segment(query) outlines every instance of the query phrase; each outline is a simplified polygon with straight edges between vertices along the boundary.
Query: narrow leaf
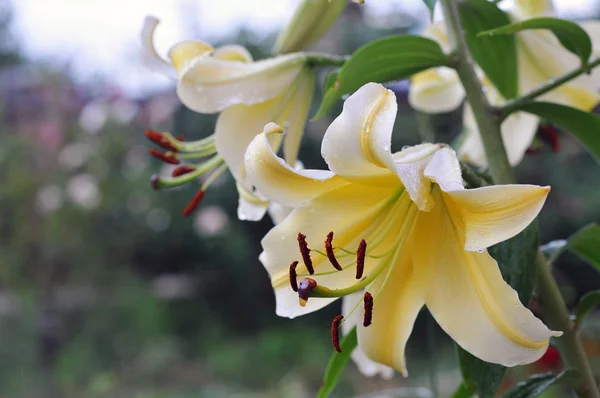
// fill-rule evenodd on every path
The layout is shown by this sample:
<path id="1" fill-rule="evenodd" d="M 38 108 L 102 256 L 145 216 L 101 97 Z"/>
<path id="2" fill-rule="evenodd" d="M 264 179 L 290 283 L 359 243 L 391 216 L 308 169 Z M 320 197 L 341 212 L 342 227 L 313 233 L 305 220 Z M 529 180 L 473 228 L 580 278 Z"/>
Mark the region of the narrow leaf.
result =
<path id="1" fill-rule="evenodd" d="M 527 306 L 532 294 L 536 276 L 534 264 L 538 246 L 537 224 L 533 223 L 514 238 L 512 238 L 489 248 L 489 253 L 498 263 L 504 280 L 518 292 L 520 301 Z M 481 398 L 492 398 L 496 396 L 506 369 L 501 365 L 484 362 L 458 347 L 457 352 L 461 371 L 466 388 L 475 389 Z"/>
<path id="2" fill-rule="evenodd" d="M 558 240 L 551 241 L 541 246 L 540 245 L 540 249 L 544 255 L 548 262 L 553 263 L 562 253 L 566 247 L 568 242 L 562 239 Z"/>
<path id="3" fill-rule="evenodd" d="M 318 398 L 327 398 L 337 384 L 339 378 L 349 359 L 352 352 L 357 345 L 357 335 L 356 328 L 353 328 L 342 340 L 340 346 L 342 352 L 338 353 L 336 350 L 331 357 L 326 370 L 321 388 L 318 393 Z"/>
<path id="4" fill-rule="evenodd" d="M 420 36 L 410 35 L 399 35 L 385 37 L 371 42 L 357 50 L 341 68 L 336 79 L 326 91 L 315 119 L 324 115 L 336 101 L 346 94 L 350 94 L 368 82 L 376 82 L 381 83 L 408 78 L 414 74 L 429 68 L 448 64 L 448 58 L 443 52 L 439 45 L 434 41 Z"/>
<path id="5" fill-rule="evenodd" d="M 575 329 L 579 328 L 581 324 L 587 315 L 596 307 L 600 305 L 600 290 L 590 292 L 583 296 L 580 300 L 577 306 L 576 314 L 574 324 L 575 322 Z"/>
<path id="6" fill-rule="evenodd" d="M 547 17 L 535 18 L 519 22 L 498 28 L 479 33 L 478 36 L 498 36 L 517 33 L 524 30 L 541 29 L 546 29 L 551 31 L 565 48 L 579 57 L 581 61 L 582 65 L 586 65 L 592 52 L 592 42 L 586 31 L 577 24 L 563 19 Z"/>
<path id="7" fill-rule="evenodd" d="M 600 271 L 600 226 L 596 224 L 592 224 L 585 227 L 570 238 L 568 242 L 567 248 L 575 253 L 598 270 Z"/>
<path id="8" fill-rule="evenodd" d="M 572 376 L 575 372 L 572 370 L 566 370 L 558 374 L 552 374 L 552 373 L 533 375 L 524 381 L 519 383 L 502 395 L 502 398 L 535 398 L 548 388 L 554 384 Z"/>
<path id="9" fill-rule="evenodd" d="M 530 102 L 520 105 L 516 110 L 522 111 L 534 114 L 551 122 L 557 125 L 565 130 L 575 137 L 596 159 L 600 159 L 600 117 L 581 110 L 560 104 L 545 102 Z"/>
<path id="10" fill-rule="evenodd" d="M 510 24 L 510 20 L 507 14 L 501 10 L 493 3 L 486 0 L 466 0 L 459 3 L 459 13 L 462 25 L 465 30 L 467 43 L 474 59 L 504 98 L 509 99 L 516 97 L 518 92 L 517 52 L 514 36 L 488 37 L 490 36 L 478 37 L 479 33 L 487 31 Z"/>

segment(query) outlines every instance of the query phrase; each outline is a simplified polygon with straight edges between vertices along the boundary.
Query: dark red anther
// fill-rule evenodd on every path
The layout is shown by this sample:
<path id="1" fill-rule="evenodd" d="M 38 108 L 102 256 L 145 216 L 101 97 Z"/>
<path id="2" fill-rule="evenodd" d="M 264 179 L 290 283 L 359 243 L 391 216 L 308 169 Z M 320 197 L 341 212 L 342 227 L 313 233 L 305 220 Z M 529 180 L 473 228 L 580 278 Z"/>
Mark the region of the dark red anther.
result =
<path id="1" fill-rule="evenodd" d="M 304 263 L 310 275 L 314 274 L 314 270 L 312 262 L 310 255 L 310 250 L 306 241 L 306 236 L 299 232 L 297 238 L 299 245 L 299 249 Z"/>
<path id="2" fill-rule="evenodd" d="M 365 240 L 363 238 L 359 244 L 358 248 L 357 248 L 356 271 L 356 279 L 361 279 L 363 275 L 366 252 L 367 245 Z"/>
<path id="3" fill-rule="evenodd" d="M 196 170 L 196 168 L 195 167 L 183 165 L 178 167 L 174 170 L 173 171 L 171 176 L 175 178 L 176 177 L 187 174 Z"/>
<path id="4" fill-rule="evenodd" d="M 156 144 L 168 150 L 173 152 L 177 152 L 179 150 L 171 144 L 171 143 L 162 133 L 150 130 L 146 130 L 145 132 L 145 136 L 151 141 Z"/>
<path id="5" fill-rule="evenodd" d="M 331 337 L 333 346 L 336 351 L 340 353 L 342 352 L 340 344 L 340 339 L 339 330 L 340 324 L 343 318 L 345 318 L 341 315 L 338 315 L 333 318 L 333 319 L 331 327 Z"/>
<path id="6" fill-rule="evenodd" d="M 300 305 L 304 307 L 308 300 L 311 291 L 317 286 L 317 282 L 313 279 L 309 278 L 303 278 L 298 285 L 298 291 L 299 301 Z"/>
<path id="7" fill-rule="evenodd" d="M 150 179 L 151 185 L 154 190 L 158 190 L 160 189 L 160 185 L 159 184 L 160 178 L 158 175 L 154 174 L 155 175 L 152 175 Z"/>
<path id="8" fill-rule="evenodd" d="M 178 159 L 177 159 L 171 155 L 165 154 L 156 150 L 152 148 L 148 150 L 151 155 L 160 160 L 166 163 L 173 164 L 175 165 L 180 163 Z"/>
<path id="9" fill-rule="evenodd" d="M 364 327 L 368 327 L 372 322 L 373 308 L 373 299 L 372 295 L 368 292 L 365 292 L 363 297 L 364 301 L 364 316 L 363 325 Z"/>
<path id="10" fill-rule="evenodd" d="M 187 204 L 182 214 L 186 217 L 190 215 L 197 207 L 203 198 L 204 196 L 205 191 L 201 189 L 195 194 L 195 195 L 191 201 Z"/>
<path id="11" fill-rule="evenodd" d="M 557 130 L 551 126 L 541 126 L 541 131 L 550 142 L 551 146 L 553 152 L 558 152 L 560 148 L 560 144 Z"/>
<path id="12" fill-rule="evenodd" d="M 333 248 L 332 242 L 334 234 L 333 232 L 329 232 L 329 233 L 325 242 L 325 248 L 327 256 L 330 262 L 333 266 L 336 269 L 340 271 L 343 270 L 342 266 L 340 265 L 335 256 L 335 254 Z"/>
<path id="13" fill-rule="evenodd" d="M 289 280 L 291 287 L 294 292 L 298 292 L 298 288 L 297 277 L 296 268 L 298 264 L 298 261 L 295 261 L 290 264 L 289 271 Z"/>
<path id="14" fill-rule="evenodd" d="M 184 140 L 184 136 L 185 135 L 181 134 L 177 137 L 177 140 L 183 142 Z"/>

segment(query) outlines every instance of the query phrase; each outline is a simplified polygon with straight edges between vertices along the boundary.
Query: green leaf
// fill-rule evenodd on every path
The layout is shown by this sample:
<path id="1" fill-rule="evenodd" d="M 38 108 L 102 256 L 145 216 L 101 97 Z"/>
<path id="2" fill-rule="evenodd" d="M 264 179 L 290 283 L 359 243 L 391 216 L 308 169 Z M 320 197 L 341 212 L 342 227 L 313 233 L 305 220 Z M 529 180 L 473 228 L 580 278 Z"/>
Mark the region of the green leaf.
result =
<path id="1" fill-rule="evenodd" d="M 583 296 L 578 303 L 575 318 L 574 324 L 575 330 L 579 328 L 582 322 L 589 312 L 599 305 L 600 305 L 600 290 L 590 292 Z"/>
<path id="2" fill-rule="evenodd" d="M 575 233 L 568 241 L 567 248 L 577 254 L 577 255 L 600 271 L 600 226 L 596 224 L 592 224 L 585 227 L 581 230 Z"/>
<path id="3" fill-rule="evenodd" d="M 508 99 L 515 98 L 518 93 L 518 83 L 517 54 L 515 38 L 511 35 L 496 37 L 478 37 L 479 33 L 487 31 L 510 24 L 510 20 L 507 14 L 501 10 L 493 3 L 486 0 L 467 0 L 459 3 L 459 11 L 461 22 L 466 33 L 466 39 L 472 56 L 504 98 Z"/>
<path id="4" fill-rule="evenodd" d="M 408 78 L 414 74 L 432 67 L 448 65 L 448 58 L 436 42 L 420 36 L 410 35 L 398 35 L 385 37 L 371 42 L 358 49 L 341 68 L 334 83 L 327 90 L 315 117 L 316 119 L 324 115 L 336 101 L 346 94 L 352 93 L 365 84 L 371 82 L 381 83 Z"/>
<path id="5" fill-rule="evenodd" d="M 503 394 L 502 398 L 535 398 L 552 385 L 563 380 L 563 379 L 572 377 L 576 373 L 572 370 L 566 370 L 558 374 L 552 374 L 552 373 L 533 375 L 524 381 L 517 384 L 512 388 Z"/>
<path id="6" fill-rule="evenodd" d="M 538 246 L 537 226 L 533 222 L 529 227 L 513 238 L 493 246 L 489 248 L 489 253 L 498 263 L 504 280 L 518 292 L 520 301 L 527 306 L 532 294 L 536 276 L 534 265 Z M 469 388 L 475 389 L 481 398 L 494 398 L 505 373 L 506 368 L 500 365 L 484 362 L 458 347 L 458 358 L 465 385 Z"/>
<path id="7" fill-rule="evenodd" d="M 527 102 L 514 109 L 534 114 L 555 124 L 572 134 L 595 158 L 600 159 L 600 117 L 588 112 L 583 111 L 567 106 L 559 104 L 546 102 Z"/>
<path id="8" fill-rule="evenodd" d="M 586 31 L 577 24 L 563 19 L 546 17 L 535 18 L 519 22 L 498 28 L 479 33 L 478 36 L 494 36 L 512 34 L 525 30 L 540 29 L 547 29 L 551 31 L 565 48 L 579 57 L 581 60 L 582 65 L 586 65 L 592 52 L 592 42 Z"/>
<path id="9" fill-rule="evenodd" d="M 423 1 L 429 10 L 430 12 L 431 17 L 433 18 L 434 11 L 437 1 L 438 0 L 423 0 Z"/>
<path id="10" fill-rule="evenodd" d="M 318 393 L 318 398 L 327 398 L 337 384 L 339 378 L 349 359 L 352 352 L 357 345 L 357 337 L 356 326 L 344 337 L 340 343 L 341 353 L 336 352 L 335 350 L 329 362 L 324 377 L 322 386 Z"/>
<path id="11" fill-rule="evenodd" d="M 325 78 L 324 84 L 323 91 L 326 92 L 334 85 L 339 73 L 339 68 L 335 69 L 328 72 Z"/>
<path id="12" fill-rule="evenodd" d="M 467 386 L 463 381 L 459 386 L 457 390 L 452 394 L 451 398 L 470 398 L 475 394 L 475 390 L 476 389 L 467 387 Z"/>

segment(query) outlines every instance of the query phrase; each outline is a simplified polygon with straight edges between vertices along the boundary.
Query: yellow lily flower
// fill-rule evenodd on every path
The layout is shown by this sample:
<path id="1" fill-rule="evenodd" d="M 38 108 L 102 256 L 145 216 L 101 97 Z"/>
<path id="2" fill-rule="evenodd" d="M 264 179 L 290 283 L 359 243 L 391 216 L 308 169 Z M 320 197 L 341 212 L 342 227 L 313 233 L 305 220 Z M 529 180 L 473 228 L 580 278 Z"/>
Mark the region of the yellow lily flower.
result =
<path id="1" fill-rule="evenodd" d="M 279 35 L 276 41 L 274 48 L 274 53 L 288 53 L 302 50 L 315 42 L 325 34 L 335 22 L 347 4 L 347 0 L 303 0 L 299 5 L 289 22 Z"/>
<path id="2" fill-rule="evenodd" d="M 516 292 L 503 280 L 496 262 L 484 249 L 518 234 L 537 216 L 550 188 L 528 185 L 504 185 L 465 190 L 456 154 L 445 145 L 422 144 L 391 154 L 390 143 L 397 107 L 394 94 L 376 83 L 368 83 L 348 98 L 341 113 L 326 131 L 322 145 L 322 154 L 330 170 L 294 170 L 276 155 L 267 138 L 283 130 L 272 122 L 249 144 L 245 158 L 246 170 L 253 184 L 271 200 L 295 210 L 269 232 L 261 242 L 263 249 L 260 259 L 270 275 L 276 298 L 277 315 L 291 318 L 315 311 L 344 296 L 356 301 L 354 294 L 371 295 L 371 304 L 365 299 L 365 318 L 357 324 L 359 346 L 370 359 L 406 374 L 405 346 L 419 310 L 425 304 L 442 328 L 463 348 L 483 360 L 510 366 L 533 362 L 545 353 L 550 337 L 561 335 L 551 331 L 520 302 Z M 316 243 L 326 239 L 325 250 L 317 250 Z"/>
<path id="3" fill-rule="evenodd" d="M 550 31 L 537 30 L 519 32 L 516 36 L 518 59 L 518 94 L 523 95 L 551 79 L 577 68 L 580 64 L 578 57 L 564 49 Z M 411 80 L 411 89 L 409 100 L 412 107 L 423 112 L 434 113 L 450 111 L 459 107 L 464 98 L 464 91 L 455 72 L 447 68 L 434 68 L 415 75 Z M 600 75 L 596 73 L 590 76 L 582 75 L 540 97 L 541 100 L 559 103 L 585 110 L 591 110 L 599 101 Z M 510 115 L 500 127 L 510 163 L 515 166 L 521 161 L 536 132 L 540 120 L 535 116 L 521 112 L 517 112 Z M 458 152 L 462 158 L 479 166 L 486 167 L 487 161 L 472 111 L 467 104 L 464 111 L 465 135 Z M 509 12 L 515 21 L 537 17 L 550 16 L 554 15 L 554 8 L 551 0 L 517 0 Z M 433 24 L 425 30 L 424 35 L 439 42 L 445 50 L 449 51 L 448 40 L 444 24 L 440 21 Z M 589 21 L 581 24 L 591 37 L 594 44 L 594 55 L 600 55 L 600 21 Z M 486 77 L 479 70 L 490 104 L 501 105 L 505 100 Z"/>
<path id="4" fill-rule="evenodd" d="M 168 52 L 169 60 L 164 59 L 158 55 L 153 43 L 154 32 L 159 22 L 156 18 L 146 17 L 142 33 L 142 58 L 149 67 L 161 72 L 176 76 L 178 80 L 177 93 L 182 103 L 192 110 L 202 113 L 221 112 L 217 121 L 214 135 L 206 145 L 198 143 L 182 143 L 168 135 L 167 140 L 180 152 L 173 153 L 173 157 L 215 156 L 224 161 L 236 180 L 240 197 L 238 215 L 240 219 L 257 220 L 263 217 L 269 202 L 259 193 L 252 190 L 247 180 L 243 165 L 243 156 L 248 144 L 267 122 L 274 122 L 286 126 L 286 137 L 282 144 L 282 137 L 272 137 L 274 146 L 282 145 L 286 161 L 295 164 L 299 147 L 312 99 L 314 83 L 314 72 L 306 63 L 306 55 L 299 53 L 285 55 L 253 62 L 252 57 L 244 47 L 231 45 L 215 49 L 203 41 L 184 41 L 174 45 Z M 213 162 L 211 168 L 219 163 Z"/>

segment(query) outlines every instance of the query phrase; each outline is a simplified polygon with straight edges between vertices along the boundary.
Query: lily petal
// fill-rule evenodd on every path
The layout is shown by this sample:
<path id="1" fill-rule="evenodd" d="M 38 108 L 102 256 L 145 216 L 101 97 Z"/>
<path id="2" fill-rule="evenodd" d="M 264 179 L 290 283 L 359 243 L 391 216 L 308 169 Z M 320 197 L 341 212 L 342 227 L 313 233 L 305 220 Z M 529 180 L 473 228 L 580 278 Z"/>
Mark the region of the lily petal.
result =
<path id="1" fill-rule="evenodd" d="M 396 255 L 400 257 L 396 259 L 388 279 L 381 277 L 377 279 L 372 288 L 373 295 L 375 299 L 373 310 L 372 324 L 365 328 L 361 323 L 358 327 L 358 337 L 359 345 L 369 357 L 376 362 L 390 366 L 402 373 L 405 378 L 408 374 L 406 367 L 405 350 L 406 343 L 412 331 L 417 316 L 424 303 L 424 299 L 419 287 L 415 282 L 413 265 L 409 256 L 409 250 L 399 249 Z"/>
<path id="2" fill-rule="evenodd" d="M 501 131 L 504 144 L 510 164 L 514 166 L 518 164 L 523 158 L 527 149 L 531 144 L 537 131 L 539 120 L 537 116 L 523 112 L 517 112 L 510 115 L 501 125 Z M 477 125 L 471 107 L 466 104 L 464 112 L 464 120 L 463 122 L 465 133 L 463 140 L 458 150 L 460 157 L 466 161 L 480 167 L 487 167 L 487 160 Z"/>
<path id="3" fill-rule="evenodd" d="M 159 55 L 154 45 L 154 37 L 155 31 L 160 21 L 156 18 L 148 15 L 144 20 L 143 27 L 141 33 L 142 46 L 141 51 L 141 58 L 144 65 L 153 70 L 167 75 L 173 77 L 177 77 L 172 65 Z"/>
<path id="4" fill-rule="evenodd" d="M 449 192 L 444 193 L 445 200 L 452 202 L 458 213 L 458 218 L 452 221 L 456 224 L 463 223 L 466 235 L 465 250 L 472 251 L 482 250 L 493 245 L 511 238 L 523 230 L 533 221 L 540 211 L 551 188 L 532 185 L 497 185 L 473 189 Z"/>
<path id="5" fill-rule="evenodd" d="M 443 67 L 432 68 L 414 75 L 411 79 L 411 84 L 408 101 L 412 108 L 422 112 L 431 113 L 440 113 L 449 112 L 459 107 L 463 102 L 465 95 L 464 89 L 455 71 L 449 68 Z"/>
<path id="6" fill-rule="evenodd" d="M 238 219 L 244 221 L 258 221 L 263 218 L 269 207 L 269 202 L 264 198 L 260 197 L 258 192 L 248 192 L 241 183 L 236 184 L 238 192 L 238 206 L 237 211 Z"/>
<path id="7" fill-rule="evenodd" d="M 426 305 L 440 326 L 464 349 L 484 361 L 510 366 L 525 364 L 533 362 L 540 358 L 546 350 L 551 336 L 559 336 L 561 332 L 552 332 L 524 306 L 520 303 L 517 293 L 503 280 L 496 262 L 487 252 L 468 252 L 463 250 L 464 238 L 460 226 L 453 223 L 448 211 L 452 211 L 450 206 L 435 206 L 432 211 L 419 213 L 413 243 L 415 271 L 424 295 Z"/>
<path id="8" fill-rule="evenodd" d="M 267 122 L 272 121 L 277 122 L 283 106 L 279 97 L 262 103 L 250 106 L 244 105 L 235 105 L 227 108 L 218 117 L 215 128 L 215 143 L 217 151 L 223 158 L 236 181 L 244 181 L 244 155 L 249 144 L 258 134 L 262 132 Z M 273 144 L 278 144 L 283 137 L 280 134 L 271 136 L 269 140 L 276 140 Z"/>
<path id="9" fill-rule="evenodd" d="M 342 301 L 342 313 L 344 320 L 341 327 L 343 334 L 348 334 L 353 327 L 357 326 L 362 320 L 362 308 L 363 292 L 358 292 L 344 297 Z M 359 370 L 364 376 L 371 377 L 380 374 L 383 379 L 391 379 L 394 374 L 394 369 L 385 365 L 380 364 L 368 358 L 359 344 L 353 351 L 351 357 L 357 366 Z"/>
<path id="10" fill-rule="evenodd" d="M 514 10 L 517 14 L 520 19 L 527 19 L 541 17 L 548 17 L 555 16 L 556 12 L 552 0 L 514 0 Z"/>
<path id="11" fill-rule="evenodd" d="M 348 183 L 336 176 L 332 172 L 321 170 L 295 170 L 278 157 L 273 150 L 268 138 L 268 134 L 276 134 L 282 132 L 281 128 L 273 123 L 270 123 L 264 127 L 263 133 L 255 137 L 247 147 L 244 165 L 250 181 L 269 199 L 288 207 L 296 207 L 311 198 L 336 188 Z"/>
<path id="12" fill-rule="evenodd" d="M 519 86 L 520 92 L 527 92 L 555 77 L 568 72 L 580 66 L 580 60 L 573 54 L 563 48 L 555 37 L 549 32 L 545 31 L 533 30 L 518 33 L 518 42 Z M 591 110 L 600 100 L 593 78 L 586 75 L 582 75 L 540 97 L 540 99 L 555 102 L 585 110 Z"/>
<path id="13" fill-rule="evenodd" d="M 214 113 L 236 104 L 252 105 L 271 99 L 287 89 L 296 78 L 303 68 L 306 58 L 304 54 L 291 54 L 249 63 L 241 61 L 229 61 L 203 55 L 190 58 L 185 58 L 185 62 L 181 61 L 182 67 L 179 71 L 180 80 L 177 89 L 178 96 L 183 103 L 192 110 L 202 113 Z M 177 54 L 177 46 L 170 51 L 172 55 Z"/>
<path id="14" fill-rule="evenodd" d="M 332 123 L 325 133 L 322 144 L 322 156 L 328 164 L 331 171 L 344 178 L 365 180 L 375 177 L 381 177 L 390 176 L 393 169 L 393 163 L 390 150 L 391 144 L 391 137 L 397 109 L 396 98 L 392 91 L 385 89 L 382 85 L 374 83 L 367 83 L 348 98 L 344 103 L 342 112 Z"/>
<path id="15" fill-rule="evenodd" d="M 336 247 L 356 248 L 361 239 L 366 239 L 378 228 L 388 215 L 391 206 L 388 198 L 392 196 L 397 187 L 391 187 L 345 185 L 312 199 L 296 209 L 279 224 L 269 231 L 261 242 L 264 251 L 259 258 L 270 275 L 276 296 L 276 312 L 279 316 L 292 318 L 320 309 L 336 299 L 311 298 L 305 307 L 301 307 L 298 302 L 298 294 L 291 289 L 288 276 L 289 266 L 293 261 L 302 261 L 298 248 L 297 236 L 300 231 L 306 236 L 309 247 L 322 249 L 327 234 L 333 230 L 335 234 L 334 243 Z M 333 289 L 350 286 L 356 283 L 355 274 L 355 256 L 348 256 L 339 259 L 342 266 L 348 266 L 342 271 L 336 271 L 328 262 L 327 258 L 311 250 L 310 254 L 316 274 L 310 276 L 320 284 Z M 365 263 L 365 274 L 380 262 L 367 256 Z M 297 271 L 299 279 L 308 275 L 304 266 L 299 265 Z"/>
<path id="16" fill-rule="evenodd" d="M 443 147 L 434 153 L 431 159 L 424 170 L 423 175 L 439 185 L 443 192 L 462 190 L 464 189 L 460 166 L 456 153 L 450 147 Z"/>
<path id="17" fill-rule="evenodd" d="M 432 144 L 426 143 L 406 148 L 398 152 L 393 155 L 396 173 L 404 185 L 411 198 L 416 204 L 420 210 L 427 211 L 434 206 L 434 202 L 430 194 L 431 188 L 431 181 L 423 175 L 425 169 L 429 163 L 432 157 L 442 146 L 438 144 Z"/>
<path id="18" fill-rule="evenodd" d="M 249 51 L 244 47 L 239 45 L 226 45 L 215 50 L 213 54 L 213 58 L 226 61 L 238 61 L 246 63 L 249 63 L 253 61 L 253 58 Z"/>
<path id="19" fill-rule="evenodd" d="M 298 78 L 296 91 L 291 101 L 289 114 L 287 124 L 285 127 L 286 135 L 283 146 L 283 151 L 285 160 L 288 164 L 292 165 L 296 164 L 299 148 L 304 131 L 313 96 L 315 76 L 314 72 L 308 68 L 306 68 Z"/>

